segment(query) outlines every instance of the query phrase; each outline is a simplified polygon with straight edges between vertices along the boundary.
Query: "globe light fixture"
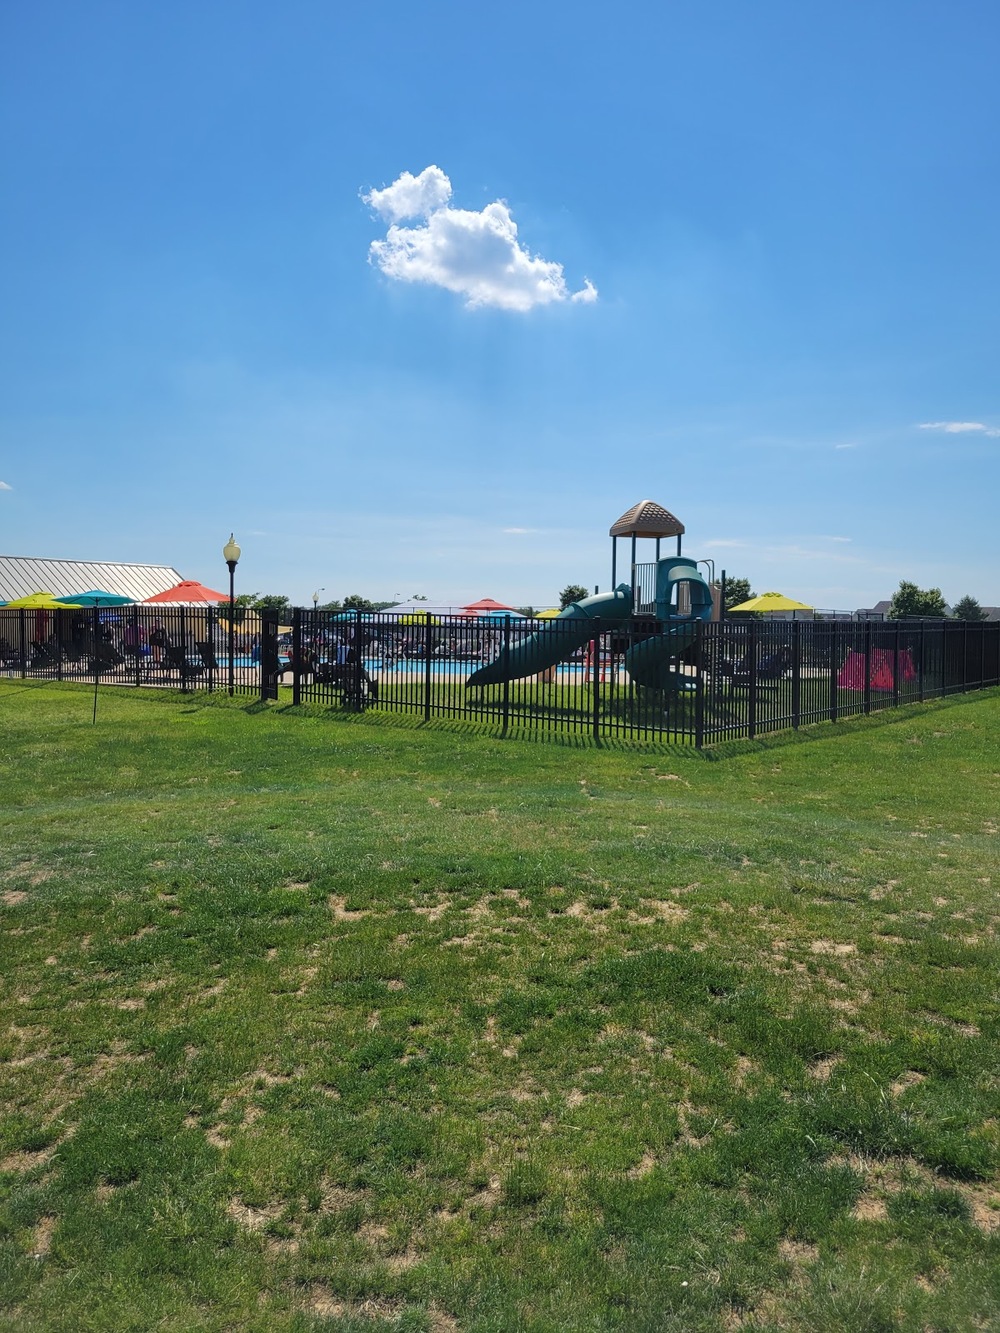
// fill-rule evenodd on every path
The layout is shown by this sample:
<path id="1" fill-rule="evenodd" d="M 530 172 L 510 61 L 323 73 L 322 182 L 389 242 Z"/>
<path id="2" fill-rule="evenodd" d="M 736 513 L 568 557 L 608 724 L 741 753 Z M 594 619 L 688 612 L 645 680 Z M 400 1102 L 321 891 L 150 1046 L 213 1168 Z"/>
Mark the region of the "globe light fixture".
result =
<path id="1" fill-rule="evenodd" d="M 230 537 L 223 549 L 223 556 L 227 564 L 230 578 L 229 593 L 228 663 L 228 692 L 231 697 L 234 693 L 234 663 L 235 635 L 234 628 L 235 606 L 234 580 L 236 567 L 241 554 L 241 549 L 231 532 Z"/>

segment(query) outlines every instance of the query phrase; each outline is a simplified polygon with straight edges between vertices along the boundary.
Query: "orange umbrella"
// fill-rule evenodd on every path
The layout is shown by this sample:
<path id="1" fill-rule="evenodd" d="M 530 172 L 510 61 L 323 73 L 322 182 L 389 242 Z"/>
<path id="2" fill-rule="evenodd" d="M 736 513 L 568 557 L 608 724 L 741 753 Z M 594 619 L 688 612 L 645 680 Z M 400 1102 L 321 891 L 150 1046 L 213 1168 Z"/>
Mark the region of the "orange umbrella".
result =
<path id="1" fill-rule="evenodd" d="M 184 580 L 173 587 L 144 600 L 144 604 L 153 604 L 183 606 L 216 604 L 230 601 L 228 594 L 215 591 L 208 588 L 200 582 Z"/>

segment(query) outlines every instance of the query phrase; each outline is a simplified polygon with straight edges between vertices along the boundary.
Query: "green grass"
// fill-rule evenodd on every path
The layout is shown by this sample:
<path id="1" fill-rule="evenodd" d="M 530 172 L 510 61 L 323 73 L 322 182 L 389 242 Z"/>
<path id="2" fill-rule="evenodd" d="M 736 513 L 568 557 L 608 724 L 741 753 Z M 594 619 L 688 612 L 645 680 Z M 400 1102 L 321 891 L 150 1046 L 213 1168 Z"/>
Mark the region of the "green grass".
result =
<path id="1" fill-rule="evenodd" d="M 232 701 L 103 690 L 95 728 L 86 686 L 0 683 L 0 892 L 3 1018 L 0 1040 L 0 1328 L 15 1330 L 518 1330 L 967 1330 L 1000 1323 L 997 936 L 1000 832 L 1000 696 L 995 692 L 713 754 L 514 741 L 370 716 L 332 718 Z"/>

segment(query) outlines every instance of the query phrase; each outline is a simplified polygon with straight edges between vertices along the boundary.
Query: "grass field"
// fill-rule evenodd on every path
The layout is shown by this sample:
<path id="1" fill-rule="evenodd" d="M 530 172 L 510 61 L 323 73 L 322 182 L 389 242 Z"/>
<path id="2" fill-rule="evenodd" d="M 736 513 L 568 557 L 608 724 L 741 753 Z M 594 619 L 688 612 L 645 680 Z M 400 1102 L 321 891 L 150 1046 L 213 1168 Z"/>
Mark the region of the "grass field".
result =
<path id="1" fill-rule="evenodd" d="M 1000 1327 L 1000 950 L 1000 695 L 994 692 L 712 754 L 509 741 L 369 717 L 331 719 L 221 700 L 103 690 L 95 728 L 86 686 L 0 682 L 0 907 L 3 949 L 0 1054 L 0 1328 L 12 1330 L 401 1330 L 446 1333 L 518 1330 L 968 1330 Z"/>

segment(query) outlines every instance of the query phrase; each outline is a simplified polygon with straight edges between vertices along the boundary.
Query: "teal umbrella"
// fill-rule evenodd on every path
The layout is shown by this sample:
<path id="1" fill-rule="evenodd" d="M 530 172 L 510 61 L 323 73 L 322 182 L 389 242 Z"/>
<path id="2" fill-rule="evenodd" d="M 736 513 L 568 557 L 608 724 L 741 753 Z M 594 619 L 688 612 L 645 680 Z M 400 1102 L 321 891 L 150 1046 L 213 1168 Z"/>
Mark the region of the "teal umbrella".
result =
<path id="1" fill-rule="evenodd" d="M 101 590 L 92 590 L 82 593 L 54 599 L 68 605 L 95 607 L 117 607 L 134 604 L 133 599 Z"/>

